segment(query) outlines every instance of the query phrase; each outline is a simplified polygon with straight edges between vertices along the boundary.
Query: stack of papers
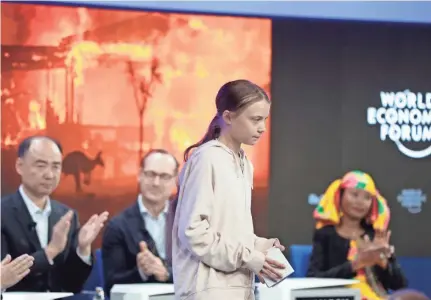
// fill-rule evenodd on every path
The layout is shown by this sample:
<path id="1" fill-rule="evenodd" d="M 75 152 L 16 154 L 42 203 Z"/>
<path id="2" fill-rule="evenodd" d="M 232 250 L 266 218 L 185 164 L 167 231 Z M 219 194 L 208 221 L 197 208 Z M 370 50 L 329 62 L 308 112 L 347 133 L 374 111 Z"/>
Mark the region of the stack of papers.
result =
<path id="1" fill-rule="evenodd" d="M 264 277 L 265 281 L 265 283 L 268 287 L 272 287 L 276 285 L 287 278 L 290 275 L 294 272 L 294 270 L 286 258 L 283 254 L 280 249 L 273 247 L 267 252 L 267 257 L 280 263 L 286 266 L 285 267 L 282 271 L 281 269 L 276 270 L 282 274 L 282 278 L 277 281 L 273 281 L 273 280 L 267 277 Z"/>

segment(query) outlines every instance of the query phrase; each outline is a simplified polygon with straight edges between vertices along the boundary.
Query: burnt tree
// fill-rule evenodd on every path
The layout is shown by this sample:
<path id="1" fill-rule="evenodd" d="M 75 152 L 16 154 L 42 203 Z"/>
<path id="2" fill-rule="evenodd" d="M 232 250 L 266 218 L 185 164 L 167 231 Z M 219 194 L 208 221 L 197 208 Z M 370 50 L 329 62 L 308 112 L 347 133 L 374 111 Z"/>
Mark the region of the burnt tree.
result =
<path id="1" fill-rule="evenodd" d="M 159 71 L 159 62 L 157 58 L 153 56 L 150 66 L 150 70 L 148 78 L 139 75 L 136 70 L 136 67 L 132 61 L 128 61 L 127 65 L 127 69 L 133 89 L 135 101 L 139 116 L 139 144 L 138 165 L 143 156 L 144 127 L 144 118 L 148 100 L 152 97 L 152 93 L 156 84 L 162 83 L 162 79 L 161 75 Z"/>

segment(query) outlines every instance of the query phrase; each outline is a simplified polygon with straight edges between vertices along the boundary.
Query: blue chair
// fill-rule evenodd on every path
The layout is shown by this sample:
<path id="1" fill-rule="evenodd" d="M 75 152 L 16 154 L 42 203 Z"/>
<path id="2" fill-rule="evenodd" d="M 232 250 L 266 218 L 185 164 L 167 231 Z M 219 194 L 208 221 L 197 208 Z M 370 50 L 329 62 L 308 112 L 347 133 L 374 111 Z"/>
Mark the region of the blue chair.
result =
<path id="1" fill-rule="evenodd" d="M 95 260 L 96 258 L 95 266 L 94 266 L 97 270 L 97 272 L 99 280 L 100 287 L 104 288 L 105 284 L 104 274 L 103 263 L 102 253 L 101 249 L 97 249 L 95 252 Z"/>
<path id="2" fill-rule="evenodd" d="M 299 278 L 306 277 L 306 275 L 312 250 L 312 246 L 310 245 L 292 245 L 289 247 L 290 253 L 290 262 L 292 266 L 295 271 L 292 276 L 292 277 Z"/>
<path id="3" fill-rule="evenodd" d="M 95 251 L 95 259 L 93 262 L 93 267 L 91 272 L 87 280 L 81 293 L 74 296 L 73 300 L 85 300 L 92 299 L 92 295 L 94 295 L 96 287 L 100 287 L 104 288 L 104 284 L 105 284 L 103 268 L 102 253 L 100 248 Z M 106 296 L 105 294 L 105 298 L 108 299 Z"/>
<path id="4" fill-rule="evenodd" d="M 420 291 L 424 293 L 429 297 L 431 297 L 431 287 L 430 283 L 429 272 L 431 269 L 431 257 L 398 257 L 397 259 L 404 273 L 408 280 L 409 284 L 409 288 L 414 289 Z"/>

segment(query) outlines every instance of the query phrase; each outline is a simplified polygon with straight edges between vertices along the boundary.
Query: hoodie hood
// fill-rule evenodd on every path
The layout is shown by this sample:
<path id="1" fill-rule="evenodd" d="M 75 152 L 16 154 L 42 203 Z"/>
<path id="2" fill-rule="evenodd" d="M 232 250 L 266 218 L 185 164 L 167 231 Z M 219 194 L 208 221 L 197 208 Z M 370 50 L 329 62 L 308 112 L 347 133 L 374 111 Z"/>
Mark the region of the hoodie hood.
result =
<path id="1" fill-rule="evenodd" d="M 190 157 L 190 159 L 194 159 L 192 158 L 200 154 L 200 152 L 205 151 L 205 149 L 207 149 L 211 147 L 218 147 L 222 149 L 233 156 L 234 157 L 235 157 L 235 153 L 228 147 L 216 139 L 209 141 L 196 148 L 192 153 Z"/>
<path id="2" fill-rule="evenodd" d="M 241 149 L 241 155 L 239 156 L 232 150 L 224 144 L 215 138 L 214 140 L 209 141 L 194 149 L 189 158 L 185 164 L 179 176 L 180 183 L 183 176 L 184 170 L 187 169 L 187 162 L 192 161 L 201 153 L 209 148 L 214 147 L 218 148 L 231 156 L 234 161 L 235 165 L 235 170 L 238 177 L 241 176 L 241 173 L 244 172 L 244 176 L 249 179 L 252 184 L 253 180 L 253 167 L 251 163 L 248 159 L 243 149 Z M 243 170 L 242 172 L 241 163 L 243 166 Z"/>

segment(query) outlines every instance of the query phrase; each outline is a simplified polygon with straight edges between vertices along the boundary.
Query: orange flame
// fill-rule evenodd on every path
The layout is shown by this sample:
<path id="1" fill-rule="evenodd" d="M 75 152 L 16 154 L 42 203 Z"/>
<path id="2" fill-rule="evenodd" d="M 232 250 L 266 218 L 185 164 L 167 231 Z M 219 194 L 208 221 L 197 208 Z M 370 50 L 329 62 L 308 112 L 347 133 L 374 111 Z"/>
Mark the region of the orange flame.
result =
<path id="1" fill-rule="evenodd" d="M 7 135 L 3 140 L 2 142 L 4 146 L 9 147 L 15 145 L 19 144 L 18 143 L 17 139 L 12 139 L 11 135 Z"/>
<path id="2" fill-rule="evenodd" d="M 46 123 L 41 111 L 41 107 L 40 103 L 35 100 L 31 100 L 29 104 L 29 118 L 30 128 L 33 129 L 45 129 L 46 127 Z"/>
<path id="3" fill-rule="evenodd" d="M 84 82 L 84 69 L 94 67 L 97 65 L 97 59 L 105 55 L 113 57 L 114 56 L 118 58 L 121 57 L 129 59 L 133 61 L 148 61 L 152 56 L 152 47 L 148 45 L 133 44 L 125 43 L 113 43 L 101 44 L 91 41 L 83 41 L 73 44 L 72 48 L 68 53 L 66 60 L 66 64 L 74 70 L 75 74 L 75 85 L 80 87 Z"/>
<path id="4" fill-rule="evenodd" d="M 25 74 L 23 81 L 37 91 L 29 106 L 29 123 L 32 130 L 46 129 L 44 114 L 47 110 L 42 103 L 48 98 L 62 123 L 63 116 L 70 112 L 83 127 L 93 125 L 115 128 L 120 127 L 137 128 L 139 121 L 130 81 L 124 69 L 126 60 L 137 62 L 136 72 L 145 79 L 148 71 L 148 63 L 154 56 L 161 62 L 160 71 L 164 83 L 155 88 L 148 103 L 144 119 L 144 150 L 150 147 L 168 147 L 179 158 L 183 149 L 201 138 L 215 111 L 214 96 L 221 85 L 228 80 L 246 78 L 262 85 L 270 83 L 271 49 L 270 20 L 247 18 L 155 13 L 51 6 L 46 5 L 2 4 L 2 17 L 9 18 L 9 44 L 21 43 L 23 37 L 16 37 L 20 25 L 31 28 L 30 37 L 25 37 L 25 45 L 57 45 L 66 37 L 74 36 L 74 42 L 64 61 L 73 75 L 74 91 L 72 106 L 66 98 L 65 69 L 52 69 L 50 76 L 45 76 L 46 70 L 37 71 L 38 75 Z M 262 141 L 249 152 L 254 158 L 256 173 L 266 178 L 268 173 L 269 138 L 267 133 Z M 29 17 L 11 20 L 13 13 L 3 13 L 5 9 L 18 6 L 23 10 L 27 9 Z M 122 146 L 129 145 L 136 150 L 140 146 L 135 133 L 126 138 Z M 78 143 L 84 148 L 90 147 L 91 142 L 86 137 Z M 141 36 L 142 31 L 149 32 L 146 36 L 157 36 L 153 43 Z M 115 67 L 103 65 L 103 61 L 116 61 L 120 62 Z M 116 23 L 119 34 L 107 32 Z M 99 38 L 110 42 L 95 42 Z M 25 132 L 28 128 L 22 127 L 20 131 Z"/>

